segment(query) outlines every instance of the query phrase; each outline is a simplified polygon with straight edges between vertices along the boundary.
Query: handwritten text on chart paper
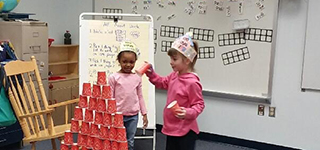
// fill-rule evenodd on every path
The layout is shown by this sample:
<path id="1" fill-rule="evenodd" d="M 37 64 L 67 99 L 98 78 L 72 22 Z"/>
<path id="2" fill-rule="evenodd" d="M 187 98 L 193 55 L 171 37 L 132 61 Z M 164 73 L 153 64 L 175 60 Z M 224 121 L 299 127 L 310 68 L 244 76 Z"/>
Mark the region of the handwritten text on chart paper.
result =
<path id="1" fill-rule="evenodd" d="M 89 77 L 89 82 L 94 83 L 96 82 L 97 73 L 100 71 L 105 71 L 107 76 L 119 70 L 119 65 L 117 62 L 116 58 L 119 51 L 119 46 L 122 41 L 129 39 L 133 41 L 139 40 L 138 41 L 142 40 L 141 38 L 145 36 L 141 31 L 143 28 L 138 24 L 128 24 L 119 22 L 115 23 L 111 22 L 104 22 L 100 24 L 92 24 L 88 30 L 89 31 L 89 35 L 88 56 L 87 56 L 89 71 L 88 69 Z M 138 49 L 137 55 L 140 56 L 140 50 Z"/>

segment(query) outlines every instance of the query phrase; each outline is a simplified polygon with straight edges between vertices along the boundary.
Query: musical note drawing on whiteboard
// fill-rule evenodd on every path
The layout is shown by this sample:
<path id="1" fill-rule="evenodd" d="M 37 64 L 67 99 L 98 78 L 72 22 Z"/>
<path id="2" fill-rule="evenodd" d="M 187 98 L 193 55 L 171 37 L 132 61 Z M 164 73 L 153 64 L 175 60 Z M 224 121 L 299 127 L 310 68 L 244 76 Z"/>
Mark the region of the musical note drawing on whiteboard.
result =
<path id="1" fill-rule="evenodd" d="M 223 1 L 214 1 L 214 3 L 213 1 L 214 5 L 221 6 L 223 6 Z"/>
<path id="2" fill-rule="evenodd" d="M 168 16 L 168 20 L 170 20 L 176 17 L 176 15 L 174 14 L 172 14 Z"/>
<path id="3" fill-rule="evenodd" d="M 223 11 L 224 10 L 223 5 L 223 1 L 215 1 L 213 2 L 215 6 L 215 10 L 219 11 Z"/>
<path id="4" fill-rule="evenodd" d="M 207 8 L 207 6 L 206 1 L 200 1 L 198 4 L 198 13 L 201 14 L 206 14 Z"/>
<path id="5" fill-rule="evenodd" d="M 231 16 L 231 8 L 232 7 L 228 6 L 226 8 L 226 16 L 229 17 Z"/>
<path id="6" fill-rule="evenodd" d="M 258 21 L 265 16 L 265 13 L 263 12 L 261 12 L 259 13 L 255 16 L 256 21 L 257 20 Z"/>
<path id="7" fill-rule="evenodd" d="M 195 12 L 195 8 L 194 3 L 195 3 L 193 0 L 189 0 L 191 1 L 187 2 L 188 7 L 185 8 L 185 13 L 189 14 L 187 15 L 191 15 Z"/>
<path id="8" fill-rule="evenodd" d="M 161 1 L 163 0 L 158 0 L 158 2 L 157 3 L 159 8 L 164 8 L 165 7 L 163 2 Z"/>
<path id="9" fill-rule="evenodd" d="M 263 10 L 265 8 L 264 4 L 260 1 L 258 2 L 256 2 L 256 6 L 261 10 Z"/>
<path id="10" fill-rule="evenodd" d="M 133 14 L 137 14 L 138 13 L 137 9 L 138 11 L 138 6 L 137 5 L 133 5 L 132 8 L 132 12 Z"/>
<path id="11" fill-rule="evenodd" d="M 168 5 L 175 6 L 176 6 L 176 4 L 173 0 L 169 0 L 168 3 Z"/>
<path id="12" fill-rule="evenodd" d="M 241 16 L 243 14 L 244 2 L 239 2 L 238 12 Z"/>

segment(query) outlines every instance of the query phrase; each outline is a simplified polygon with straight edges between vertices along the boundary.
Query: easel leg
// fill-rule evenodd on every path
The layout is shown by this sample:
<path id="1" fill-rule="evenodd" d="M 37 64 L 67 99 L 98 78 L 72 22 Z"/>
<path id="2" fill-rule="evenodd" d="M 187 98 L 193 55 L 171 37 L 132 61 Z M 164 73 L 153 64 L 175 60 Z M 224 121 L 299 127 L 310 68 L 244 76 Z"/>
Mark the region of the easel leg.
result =
<path id="1" fill-rule="evenodd" d="M 156 146 L 156 129 L 154 129 L 153 132 L 153 150 L 155 150 Z"/>

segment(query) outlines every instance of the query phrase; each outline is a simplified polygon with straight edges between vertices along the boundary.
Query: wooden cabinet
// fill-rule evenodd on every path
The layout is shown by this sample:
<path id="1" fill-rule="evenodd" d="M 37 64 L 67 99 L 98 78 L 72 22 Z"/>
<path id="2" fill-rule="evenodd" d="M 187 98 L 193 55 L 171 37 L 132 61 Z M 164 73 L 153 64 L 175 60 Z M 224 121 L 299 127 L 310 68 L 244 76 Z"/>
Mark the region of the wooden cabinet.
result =
<path id="1" fill-rule="evenodd" d="M 49 79 L 49 103 L 53 104 L 67 100 L 74 99 L 79 97 L 79 77 L 78 73 L 79 49 L 79 45 L 52 45 L 49 49 L 49 71 L 53 73 Z M 65 120 L 65 115 L 64 108 L 55 108 L 57 109 L 53 114 L 54 125 L 64 124 Z M 73 115 L 75 105 L 68 106 L 68 114 L 69 114 L 68 118 L 69 122 Z"/>
<path id="2" fill-rule="evenodd" d="M 49 71 L 51 71 L 52 72 L 54 76 L 60 76 L 68 78 L 66 79 L 74 78 L 78 78 L 78 72 L 79 50 L 79 46 L 77 45 L 52 45 L 49 49 Z"/>

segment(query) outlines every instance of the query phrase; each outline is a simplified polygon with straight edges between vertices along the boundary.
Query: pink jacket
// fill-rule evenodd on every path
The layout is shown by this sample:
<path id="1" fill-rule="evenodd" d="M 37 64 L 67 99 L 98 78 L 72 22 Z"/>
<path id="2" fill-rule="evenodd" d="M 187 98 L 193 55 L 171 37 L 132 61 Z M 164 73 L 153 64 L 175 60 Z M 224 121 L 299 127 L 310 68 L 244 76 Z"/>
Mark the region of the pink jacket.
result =
<path id="1" fill-rule="evenodd" d="M 132 73 L 133 74 L 119 73 L 115 73 L 111 75 L 110 74 L 108 81 L 112 91 L 112 97 L 116 98 L 117 106 L 117 111 L 123 113 L 123 115 L 128 116 L 137 115 L 140 110 L 142 115 L 143 115 L 147 113 L 147 112 L 145 104 L 142 93 L 142 82 L 141 77 L 136 74 Z"/>
<path id="2" fill-rule="evenodd" d="M 162 129 L 162 133 L 171 136 L 183 136 L 187 134 L 191 130 L 198 134 L 199 130 L 198 125 L 196 119 L 203 110 L 205 106 L 202 94 L 202 86 L 197 75 L 193 73 L 186 73 L 178 76 L 178 72 L 173 72 L 166 77 L 162 77 L 157 74 L 153 71 L 152 73 L 148 72 L 146 73 L 149 78 L 150 82 L 154 84 L 156 88 L 164 89 L 168 90 L 167 95 L 167 100 L 166 105 L 163 112 L 163 116 L 164 124 Z M 180 119 L 176 117 L 168 108 L 167 110 L 167 105 L 173 101 L 177 99 L 179 106 L 186 108 L 186 114 L 185 119 Z"/>

